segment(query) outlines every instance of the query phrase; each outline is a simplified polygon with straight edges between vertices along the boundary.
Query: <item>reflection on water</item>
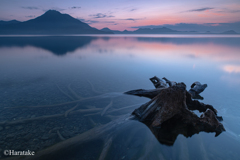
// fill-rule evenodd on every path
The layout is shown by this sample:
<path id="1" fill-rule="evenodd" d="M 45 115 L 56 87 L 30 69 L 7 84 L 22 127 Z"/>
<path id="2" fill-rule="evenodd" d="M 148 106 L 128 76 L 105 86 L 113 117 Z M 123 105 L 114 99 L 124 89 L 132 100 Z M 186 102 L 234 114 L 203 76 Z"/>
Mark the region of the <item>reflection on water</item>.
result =
<path id="1" fill-rule="evenodd" d="M 8 37 L 0 38 L 0 47 L 21 47 L 32 46 L 37 48 L 41 48 L 49 51 L 56 55 L 63 55 L 68 53 L 69 52 L 74 52 L 77 48 L 81 48 L 88 44 L 94 39 L 97 39 L 93 37 L 77 37 L 71 36 L 73 37 L 64 36 L 66 37 L 58 36 L 52 36 L 50 37 L 40 36 L 38 37 Z"/>
<path id="2" fill-rule="evenodd" d="M 240 66 L 238 65 L 227 65 L 223 67 L 223 69 L 225 72 L 232 73 L 240 73 Z"/>
<path id="3" fill-rule="evenodd" d="M 223 124 L 227 131 L 216 138 L 213 133 L 200 133 L 189 138 L 179 135 L 171 148 L 159 143 L 149 129 L 143 124 L 136 122 L 130 122 L 128 127 L 119 130 L 119 134 L 112 142 L 106 158 L 107 159 L 197 159 L 238 159 L 240 155 L 238 150 L 240 146 L 240 111 L 239 107 L 240 85 L 240 37 L 184 37 L 180 36 L 160 37 L 150 36 L 146 37 L 124 36 L 117 36 L 111 35 L 110 37 L 102 36 L 53 36 L 31 37 L 0 37 L 0 133 L 1 157 L 4 149 L 23 150 L 32 150 L 37 151 L 85 132 L 97 126 L 103 125 L 131 112 L 141 104 L 149 101 L 147 99 L 123 95 L 122 92 L 140 88 L 154 88 L 148 78 L 155 76 L 165 77 L 178 82 L 185 82 L 188 88 L 195 81 L 208 84 L 208 88 L 201 94 L 204 98 L 204 103 L 213 105 L 224 119 Z M 98 139 L 88 144 L 91 149 L 87 151 L 82 148 L 79 156 L 83 159 L 97 159 L 101 151 L 103 141 Z M 69 159 L 72 155 L 66 155 Z"/>

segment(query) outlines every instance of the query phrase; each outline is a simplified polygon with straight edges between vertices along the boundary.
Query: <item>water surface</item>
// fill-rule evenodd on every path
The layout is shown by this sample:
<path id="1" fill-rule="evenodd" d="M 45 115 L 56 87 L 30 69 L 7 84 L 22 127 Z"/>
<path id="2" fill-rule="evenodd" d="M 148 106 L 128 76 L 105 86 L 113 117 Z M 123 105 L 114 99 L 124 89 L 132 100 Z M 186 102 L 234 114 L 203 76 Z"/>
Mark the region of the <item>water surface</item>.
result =
<path id="1" fill-rule="evenodd" d="M 75 110 L 84 109 L 104 108 L 112 103 L 103 115 L 97 112 L 82 113 L 36 121 L 30 121 L 14 125 L 5 125 L 1 123 L 0 132 L 1 157 L 4 149 L 19 150 L 28 150 L 38 151 L 61 141 L 60 133 L 64 139 L 71 138 L 99 125 L 103 125 L 123 115 L 130 113 L 142 104 L 149 99 L 125 95 L 121 93 L 135 89 L 153 89 L 154 87 L 148 79 L 154 76 L 164 77 L 177 82 L 184 82 L 189 90 L 191 84 L 196 81 L 208 84 L 206 90 L 201 94 L 204 98 L 203 103 L 213 105 L 224 119 L 223 124 L 227 131 L 215 138 L 213 133 L 206 133 L 202 132 L 189 138 L 179 135 L 173 146 L 167 146 L 158 142 L 147 127 L 138 122 L 130 122 L 130 128 L 123 129 L 112 145 L 108 155 L 106 159 L 160 159 L 239 159 L 240 135 L 240 37 L 223 35 L 191 36 L 178 35 L 164 36 L 148 35 L 142 36 L 138 35 L 84 36 L 69 36 L 22 36 L 0 37 L 0 122 L 8 122 L 34 118 L 48 115 L 65 114 L 67 110 L 72 108 L 77 104 L 71 104 L 55 107 L 33 108 L 24 106 L 36 106 L 62 103 L 88 97 L 100 96 L 90 101 L 82 101 Z M 82 159 L 97 159 L 101 151 L 101 140 L 89 145 L 90 148 L 95 148 L 96 152 L 91 156 L 92 150 L 81 150 Z M 130 106 L 131 107 L 121 110 L 114 110 Z"/>

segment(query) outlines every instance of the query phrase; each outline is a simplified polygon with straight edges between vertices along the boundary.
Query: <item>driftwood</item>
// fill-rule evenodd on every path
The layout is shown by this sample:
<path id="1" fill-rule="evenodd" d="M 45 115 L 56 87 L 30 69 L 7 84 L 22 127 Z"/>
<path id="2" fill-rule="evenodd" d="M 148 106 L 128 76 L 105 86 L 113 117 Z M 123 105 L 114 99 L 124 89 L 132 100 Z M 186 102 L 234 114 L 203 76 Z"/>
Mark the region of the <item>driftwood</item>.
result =
<path id="1" fill-rule="evenodd" d="M 128 94 L 146 97 L 151 98 L 151 100 L 145 104 L 134 110 L 132 114 L 136 116 L 136 119 L 142 122 L 148 126 L 155 136 L 161 143 L 169 145 L 173 145 L 174 142 L 178 134 L 182 134 L 186 137 L 192 136 L 192 135 L 201 131 L 210 132 L 215 132 L 217 137 L 221 132 L 225 130 L 223 126 L 218 120 L 222 120 L 222 117 L 217 116 L 217 110 L 210 105 L 207 105 L 196 100 L 192 100 L 192 98 L 198 97 L 199 93 L 203 92 L 207 85 L 205 84 L 203 85 L 199 82 L 193 83 L 190 90 L 186 92 L 186 85 L 182 83 L 171 82 L 165 78 L 163 78 L 167 83 L 170 86 L 167 88 L 163 81 L 156 77 L 150 79 L 153 83 L 156 88 L 155 90 L 132 90 L 125 93 Z M 189 110 L 197 110 L 204 113 L 199 117 Z"/>
<path id="2" fill-rule="evenodd" d="M 195 82 L 191 85 L 191 89 L 187 92 L 186 90 L 186 101 L 188 109 L 193 110 L 199 110 L 200 112 L 204 112 L 208 109 L 211 109 L 216 115 L 217 111 L 217 110 L 213 108 L 214 107 L 210 105 L 206 105 L 196 100 L 191 100 L 197 98 L 201 95 L 198 95 L 205 90 L 204 89 L 208 86 L 206 84 L 202 85 L 201 84 L 200 82 Z M 150 79 L 156 88 L 156 89 L 147 90 L 141 89 L 133 90 L 126 92 L 125 93 L 125 94 L 134 95 L 142 97 L 146 97 L 152 99 L 158 95 L 163 90 L 167 88 L 168 88 L 166 84 L 161 80 L 157 77 L 156 76 L 152 78 L 150 78 Z M 170 85 L 168 87 L 176 86 L 177 83 L 173 81 L 170 81 L 164 77 L 163 79 Z M 184 83 L 185 89 L 186 87 Z"/>
<path id="3" fill-rule="evenodd" d="M 204 104 L 196 100 L 191 99 L 197 96 L 207 87 L 196 82 L 191 87 L 190 91 L 186 91 L 186 85 L 183 83 L 177 83 L 163 78 L 167 83 L 157 77 L 154 77 L 150 79 L 153 83 L 156 89 L 148 90 L 134 90 L 126 92 L 126 94 L 147 97 L 151 99 L 151 100 L 133 111 L 131 115 L 128 114 L 104 125 L 99 126 L 85 132 L 75 137 L 66 140 L 65 141 L 58 130 L 58 136 L 63 141 L 36 153 L 35 156 L 11 157 L 8 159 L 30 159 L 38 160 L 45 159 L 43 160 L 52 159 L 81 159 L 80 157 L 85 155 L 80 152 L 81 148 L 85 148 L 86 144 L 90 143 L 95 145 L 99 144 L 100 148 L 97 158 L 100 159 L 105 159 L 108 155 L 109 150 L 114 143 L 114 140 L 123 128 L 129 130 L 131 130 L 133 126 L 128 123 L 131 120 L 137 120 L 148 126 L 160 143 L 168 145 L 173 145 L 176 138 L 180 133 L 187 137 L 191 136 L 202 131 L 209 132 L 215 132 L 217 137 L 221 132 L 225 130 L 223 126 L 219 121 L 220 117 L 217 116 L 217 110 L 213 108 L 213 106 Z M 198 110 L 204 113 L 199 117 L 189 110 Z M 110 108 L 112 101 L 108 106 L 98 114 L 104 115 L 108 108 Z"/>

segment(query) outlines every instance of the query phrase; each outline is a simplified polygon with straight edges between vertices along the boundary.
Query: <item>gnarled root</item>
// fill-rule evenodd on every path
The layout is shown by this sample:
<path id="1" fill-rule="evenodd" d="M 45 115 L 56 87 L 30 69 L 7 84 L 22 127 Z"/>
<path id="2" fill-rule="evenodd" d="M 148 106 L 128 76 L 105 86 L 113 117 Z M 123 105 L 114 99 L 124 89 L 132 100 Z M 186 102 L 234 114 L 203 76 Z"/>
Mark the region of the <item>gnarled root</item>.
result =
<path id="1" fill-rule="evenodd" d="M 148 126 L 158 140 L 162 143 L 169 145 L 173 144 L 178 134 L 182 134 L 187 137 L 192 136 L 192 135 L 201 131 L 210 132 L 215 132 L 217 137 L 222 131 L 226 131 L 223 126 L 217 119 L 214 112 L 210 109 L 206 109 L 206 110 L 200 118 L 188 109 L 186 102 L 186 85 L 183 83 L 178 83 L 171 87 L 167 88 L 163 90 L 155 97 L 151 100 L 134 111 L 132 114 L 136 116 L 138 120 L 142 122 Z"/>

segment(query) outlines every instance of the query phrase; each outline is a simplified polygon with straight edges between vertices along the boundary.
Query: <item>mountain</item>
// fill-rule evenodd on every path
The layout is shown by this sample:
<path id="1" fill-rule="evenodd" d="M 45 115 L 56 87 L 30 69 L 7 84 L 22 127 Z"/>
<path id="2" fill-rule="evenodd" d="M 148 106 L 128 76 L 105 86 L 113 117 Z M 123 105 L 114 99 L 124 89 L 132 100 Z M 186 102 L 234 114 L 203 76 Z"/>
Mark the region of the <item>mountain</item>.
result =
<path id="1" fill-rule="evenodd" d="M 106 27 L 104 28 L 102 28 L 101 31 L 110 32 L 111 32 L 113 31 Z"/>
<path id="2" fill-rule="evenodd" d="M 0 20 L 0 27 L 2 25 L 15 24 L 20 22 L 21 21 L 14 20 L 8 21 L 4 21 Z"/>
<path id="3" fill-rule="evenodd" d="M 233 30 L 228 30 L 230 31 L 226 31 L 221 34 L 239 34 Z"/>
<path id="4" fill-rule="evenodd" d="M 105 34 L 108 32 L 101 31 L 95 28 L 93 28 L 87 24 L 82 22 L 79 20 L 74 18 L 67 14 L 63 14 L 57 11 L 53 10 L 49 10 L 42 15 L 34 19 L 33 19 L 23 22 L 8 24 L 0 26 L 0 34 Z"/>
<path id="5" fill-rule="evenodd" d="M 205 32 L 200 32 L 192 30 L 190 31 L 180 31 L 171 29 L 166 27 L 156 28 L 140 28 L 134 31 L 130 31 L 124 30 L 125 31 L 112 30 L 106 27 L 106 28 L 101 29 L 101 31 L 109 32 L 109 33 L 111 32 L 115 34 L 239 34 L 233 30 L 226 31 L 221 33 L 213 33 L 209 31 Z"/>
<path id="6" fill-rule="evenodd" d="M 113 30 L 110 29 L 106 27 L 104 28 L 102 28 L 101 31 L 108 32 L 116 34 L 121 34 L 122 32 L 123 31 Z"/>
<path id="7" fill-rule="evenodd" d="M 138 30 L 134 31 L 134 33 L 139 34 L 155 34 L 170 33 L 177 33 L 180 31 L 173 30 L 166 27 L 161 27 L 163 28 L 152 28 L 154 29 L 148 28 L 139 28 Z"/>
<path id="8" fill-rule="evenodd" d="M 106 28 L 101 29 L 101 31 L 110 32 L 112 32 L 116 34 L 162 34 L 177 33 L 182 33 L 182 32 L 175 30 L 170 29 L 166 27 L 158 28 L 152 28 L 154 29 L 148 28 L 140 28 L 134 31 L 123 30 L 125 31 L 112 30 L 106 27 Z"/>

